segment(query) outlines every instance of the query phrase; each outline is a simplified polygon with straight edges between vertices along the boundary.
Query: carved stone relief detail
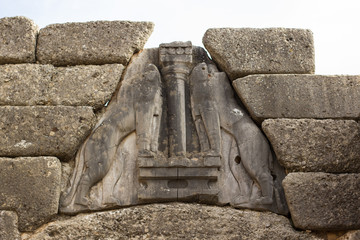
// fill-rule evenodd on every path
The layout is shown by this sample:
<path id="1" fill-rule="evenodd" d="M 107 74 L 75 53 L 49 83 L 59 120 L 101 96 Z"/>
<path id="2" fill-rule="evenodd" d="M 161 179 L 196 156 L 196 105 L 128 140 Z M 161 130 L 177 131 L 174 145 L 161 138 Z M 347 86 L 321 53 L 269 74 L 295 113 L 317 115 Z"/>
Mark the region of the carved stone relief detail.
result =
<path id="1" fill-rule="evenodd" d="M 170 201 L 196 201 L 223 205 L 230 204 L 236 207 L 268 210 L 283 214 L 288 212 L 284 197 L 281 181 L 285 176 L 284 171 L 277 162 L 266 138 L 244 109 L 235 94 L 225 73 L 219 72 L 202 48 L 192 46 L 190 42 L 174 42 L 167 44 L 161 44 L 159 48 L 147 49 L 134 58 L 126 70 L 119 90 L 110 103 L 106 111 L 88 138 L 79 150 L 75 160 L 76 164 L 68 189 L 62 195 L 60 212 L 72 214 L 83 211 L 103 209 L 118 206 L 126 206 L 149 202 Z"/>

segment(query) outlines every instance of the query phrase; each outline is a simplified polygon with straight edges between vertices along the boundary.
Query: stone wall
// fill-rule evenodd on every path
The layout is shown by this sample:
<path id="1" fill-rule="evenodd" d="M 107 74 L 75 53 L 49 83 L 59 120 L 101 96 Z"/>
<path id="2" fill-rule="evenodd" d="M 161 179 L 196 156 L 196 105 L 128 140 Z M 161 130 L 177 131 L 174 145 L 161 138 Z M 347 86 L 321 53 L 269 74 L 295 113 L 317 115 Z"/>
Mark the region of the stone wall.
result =
<path id="1" fill-rule="evenodd" d="M 73 168 L 76 152 L 95 126 L 112 97 L 121 86 L 121 80 L 131 62 L 132 57 L 142 50 L 153 29 L 153 24 L 148 22 L 102 21 L 83 23 L 54 24 L 39 30 L 31 20 L 23 17 L 0 18 L 0 220 L 0 239 L 110 239 L 154 237 L 161 239 L 175 238 L 226 239 L 333 239 L 343 234 L 343 239 L 357 239 L 360 227 L 360 185 L 359 108 L 356 103 L 360 100 L 360 76 L 326 76 L 314 75 L 314 45 L 311 31 L 298 29 L 210 29 L 204 34 L 203 43 L 218 67 L 228 75 L 239 98 L 253 119 L 267 136 L 279 162 L 286 170 L 287 175 L 283 183 L 286 200 L 291 214 L 285 217 L 273 213 L 234 209 L 228 207 L 173 203 L 148 205 L 96 213 L 87 213 L 72 217 L 59 214 L 59 200 Z"/>

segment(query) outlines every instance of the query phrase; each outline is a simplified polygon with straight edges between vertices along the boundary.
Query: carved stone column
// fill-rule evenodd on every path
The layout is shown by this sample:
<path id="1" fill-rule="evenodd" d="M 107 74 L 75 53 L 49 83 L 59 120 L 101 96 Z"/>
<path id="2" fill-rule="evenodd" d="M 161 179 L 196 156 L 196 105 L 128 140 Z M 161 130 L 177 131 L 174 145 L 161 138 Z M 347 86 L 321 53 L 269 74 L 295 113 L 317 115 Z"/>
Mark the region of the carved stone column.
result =
<path id="1" fill-rule="evenodd" d="M 161 72 L 165 81 L 167 97 L 168 121 L 169 143 L 169 158 L 186 157 L 186 131 L 185 108 L 185 89 L 186 81 L 188 81 L 189 74 L 191 70 L 192 58 L 192 46 L 191 42 L 175 42 L 167 44 L 161 44 L 159 48 L 159 60 L 161 68 Z"/>

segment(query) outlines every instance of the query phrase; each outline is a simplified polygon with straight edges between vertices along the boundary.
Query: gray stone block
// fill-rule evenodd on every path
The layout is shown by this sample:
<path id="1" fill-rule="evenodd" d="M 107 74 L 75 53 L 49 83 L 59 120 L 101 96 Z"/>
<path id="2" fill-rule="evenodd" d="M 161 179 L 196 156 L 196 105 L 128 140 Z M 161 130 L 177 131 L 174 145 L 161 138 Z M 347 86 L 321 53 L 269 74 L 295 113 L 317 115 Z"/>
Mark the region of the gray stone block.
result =
<path id="1" fill-rule="evenodd" d="M 109 21 L 94 21 L 96 22 L 55 24 L 50 25 L 40 30 L 38 40 L 36 54 L 37 52 L 37 59 L 40 63 L 47 64 L 59 65 L 63 66 L 68 65 L 97 64 L 120 63 L 126 66 L 131 56 L 142 49 L 153 30 L 154 24 L 150 22 Z"/>
<path id="2" fill-rule="evenodd" d="M 31 20 L 27 18 L 23 17 L 6 17 L 0 19 L 0 64 L 25 63 L 35 63 L 35 57 L 36 39 L 38 32 L 38 26 Z"/>
<path id="3" fill-rule="evenodd" d="M 4 65 L 0 66 L 0 105 L 13 105 L 17 106 L 30 105 L 41 105 L 45 104 L 48 98 L 47 90 L 49 85 L 51 82 L 52 75 L 54 74 L 54 67 L 51 65 L 25 64 L 12 64 L 8 65 Z"/>
<path id="4" fill-rule="evenodd" d="M 0 240 L 20 240 L 20 234 L 18 230 L 18 217 L 16 213 L 17 212 L 9 211 L 4 211 L 0 210 Z"/>
<path id="5" fill-rule="evenodd" d="M 34 233 L 27 240 L 48 239 L 50 235 L 53 239 L 67 239 L 70 235 L 72 239 L 185 239 L 272 239 L 276 240 L 281 239 L 323 239 L 317 237 L 313 234 L 294 230 L 286 217 L 268 212 L 259 212 L 247 210 L 239 210 L 226 207 L 210 206 L 195 204 L 171 203 L 173 204 L 155 204 L 139 206 L 128 208 L 88 214 L 82 214 L 69 219 L 59 220 L 46 225 Z"/>
<path id="6" fill-rule="evenodd" d="M 115 91 L 121 77 L 122 72 L 124 68 L 122 64 L 113 64 L 97 66 L 93 65 L 84 66 L 62 67 L 55 68 L 51 65 L 28 64 L 4 65 L 0 66 L 0 105 L 13 105 L 17 106 L 34 105 L 56 105 L 79 106 L 91 106 L 98 110 L 109 100 Z"/>
<path id="7" fill-rule="evenodd" d="M 345 76 L 307 75 L 255 75 L 237 79 L 232 83 L 240 98 L 249 111 L 251 115 L 256 121 L 260 122 L 268 118 L 309 118 L 324 119 L 328 118 L 335 119 L 359 119 L 360 113 L 360 105 L 355 103 L 360 101 L 360 76 Z"/>
<path id="8" fill-rule="evenodd" d="M 50 106 L 2 106 L 0 109 L 0 156 L 16 157 L 19 156 L 55 156 L 63 160 L 69 160 L 74 156 L 79 146 L 84 140 L 90 132 L 95 121 L 95 117 L 91 107 Z"/>
<path id="9" fill-rule="evenodd" d="M 283 182 L 286 198 L 294 225 L 298 228 L 310 230 L 326 230 L 330 231 L 341 230 L 360 229 L 360 174 L 339 174 L 317 173 L 289 173 Z"/>
<path id="10" fill-rule="evenodd" d="M 329 120 L 301 119 L 267 119 L 262 124 L 262 128 L 270 141 L 280 163 L 289 171 L 316 172 L 349 173 L 360 173 L 360 150 L 359 146 L 360 138 L 360 128 L 358 123 L 352 120 Z"/>
<path id="11" fill-rule="evenodd" d="M 120 81 L 121 75 L 124 68 L 121 64 L 110 64 L 108 65 L 95 66 L 93 65 L 83 66 L 63 67 L 55 68 L 55 73 L 47 88 L 47 96 L 49 100 L 49 104 L 54 105 L 86 106 L 91 106 L 97 109 L 102 108 L 106 102 L 110 100 L 112 95 L 116 90 L 117 86 Z"/>
<path id="12" fill-rule="evenodd" d="M 208 29 L 203 38 L 203 44 L 209 52 L 213 59 L 219 66 L 222 70 L 226 72 L 231 80 L 251 74 L 267 74 L 290 73 L 315 73 L 313 36 L 311 30 L 297 29 L 275 28 L 262 29 L 248 28 L 219 28 L 217 29 Z"/>
<path id="13" fill-rule="evenodd" d="M 0 209 L 12 209 L 16 211 L 19 217 L 19 231 L 29 231 L 33 230 L 53 216 L 57 214 L 58 210 L 58 204 L 60 195 L 61 165 L 59 160 L 54 157 L 22 157 L 18 158 L 0 158 Z"/>

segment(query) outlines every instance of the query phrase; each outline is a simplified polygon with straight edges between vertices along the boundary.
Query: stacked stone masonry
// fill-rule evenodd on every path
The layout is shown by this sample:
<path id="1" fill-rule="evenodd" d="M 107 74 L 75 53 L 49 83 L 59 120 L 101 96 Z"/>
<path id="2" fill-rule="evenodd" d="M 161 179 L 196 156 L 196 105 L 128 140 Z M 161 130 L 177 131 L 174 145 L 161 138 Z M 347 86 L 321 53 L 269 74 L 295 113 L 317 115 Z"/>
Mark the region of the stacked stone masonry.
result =
<path id="1" fill-rule="evenodd" d="M 51 217 L 56 215 L 58 211 L 58 199 L 60 195 L 61 165 L 59 160 L 54 157 L 22 157 L 18 158 L 0 158 L 0 171 L 1 177 L 0 182 L 2 187 L 0 197 L 0 209 L 15 209 L 19 217 L 19 231 L 29 231 L 33 230 Z"/>
<path id="2" fill-rule="evenodd" d="M 76 24 L 72 27 L 65 24 L 50 26 L 40 31 L 33 21 L 24 17 L 0 18 L 0 146 L 0 208 L 1 212 L 0 223 L 0 239 L 19 239 L 19 231 L 32 231 L 58 214 L 61 185 L 66 185 L 66 173 L 61 171 L 70 166 L 63 161 L 72 161 L 78 148 L 86 138 L 95 124 L 97 115 L 110 100 L 119 85 L 124 67 L 129 61 L 132 55 L 142 49 L 153 28 L 153 24 L 144 22 L 108 21 Z"/>
<path id="3" fill-rule="evenodd" d="M 335 232 L 344 239 L 358 239 L 360 226 L 360 165 L 359 124 L 360 76 L 327 76 L 315 75 L 313 36 L 310 30 L 277 28 L 261 29 L 210 29 L 204 34 L 203 43 L 217 67 L 211 65 L 211 60 L 203 57 L 204 52 L 201 48 L 193 47 L 193 60 L 189 54 L 191 43 L 178 43 L 174 49 L 162 49 L 178 55 L 179 62 L 194 61 L 192 68 L 197 64 L 211 76 L 223 76 L 214 70 L 216 67 L 225 72 L 232 84 L 238 102 L 242 102 L 251 117 L 262 130 L 274 151 L 274 159 L 280 163 L 278 169 L 285 168 L 287 175 L 282 184 L 290 213 L 285 216 L 251 210 L 241 210 L 228 207 L 178 203 L 147 205 L 95 213 L 85 213 L 74 217 L 62 216 L 59 211 L 62 196 L 72 171 L 81 163 L 74 162 L 77 152 L 89 135 L 107 116 L 105 111 L 109 102 L 122 100 L 116 93 L 119 88 L 131 96 L 135 93 L 126 90 L 130 81 L 120 82 L 125 79 L 147 69 L 143 77 L 151 81 L 161 74 L 152 67 L 145 67 L 145 63 L 162 64 L 156 49 L 143 50 L 145 62 L 135 61 L 155 26 L 149 22 L 107 21 L 80 23 L 52 24 L 40 30 L 33 21 L 24 17 L 0 18 L 0 239 L 67 239 L 105 238 L 109 239 L 134 238 L 267 239 L 328 239 L 329 234 Z M 130 134 L 128 143 L 123 144 L 128 151 L 134 148 L 135 138 Z M 147 171 L 148 160 L 143 157 L 141 172 Z M 127 111 L 128 102 L 124 99 L 119 111 Z M 131 160 L 134 156 L 125 151 L 121 157 Z M 127 166 L 117 166 L 113 169 L 136 168 L 127 162 Z M 225 142 L 232 148 L 228 135 L 222 133 Z M 149 179 L 154 181 L 154 170 L 150 168 Z M 204 202 L 212 203 L 205 193 L 202 197 Z M 175 180 L 174 185 L 182 184 L 182 180 Z M 215 156 L 213 166 L 219 167 Z M 216 178 L 224 176 L 213 173 Z M 227 186 L 228 192 L 235 191 Z M 157 111 L 154 116 L 162 116 Z"/>

